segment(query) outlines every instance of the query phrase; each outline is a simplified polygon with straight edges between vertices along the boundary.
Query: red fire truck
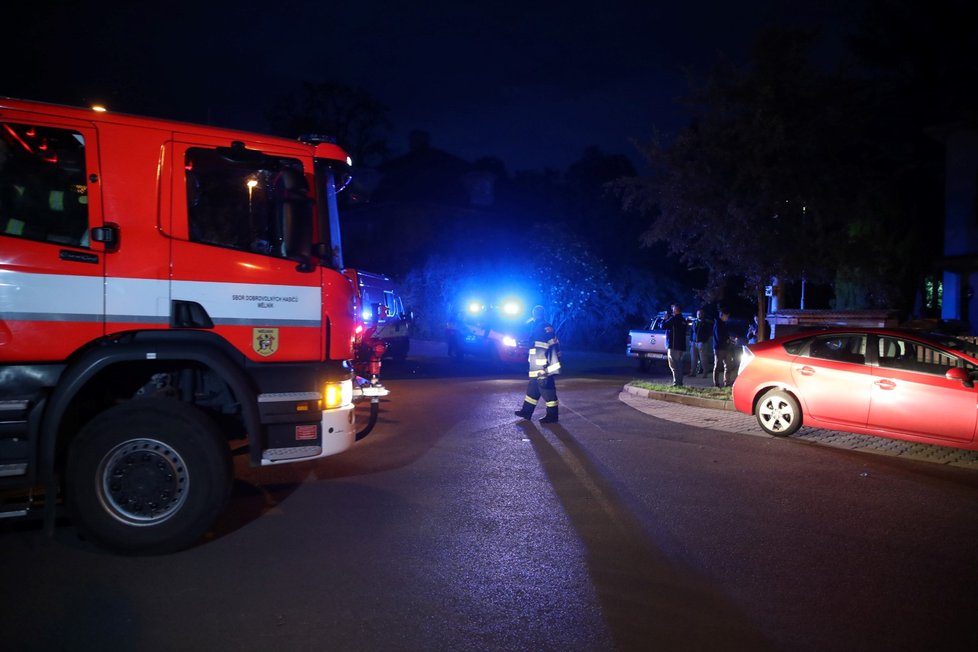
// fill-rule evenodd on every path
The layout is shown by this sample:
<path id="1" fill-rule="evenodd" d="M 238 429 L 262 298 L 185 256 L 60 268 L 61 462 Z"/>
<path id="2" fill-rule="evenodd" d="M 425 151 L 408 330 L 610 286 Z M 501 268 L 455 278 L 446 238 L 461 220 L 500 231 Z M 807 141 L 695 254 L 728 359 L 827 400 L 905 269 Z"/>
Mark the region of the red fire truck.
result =
<path id="1" fill-rule="evenodd" d="M 165 552 L 188 546 L 206 533 L 225 504 L 232 482 L 231 454 L 241 452 L 256 466 L 308 460 L 345 451 L 356 439 L 351 361 L 355 322 L 352 284 L 341 272 L 335 196 L 349 178 L 350 161 L 340 146 L 315 137 L 294 140 L 92 110 L 0 98 L 0 487 L 4 496 L 2 516 L 21 516 L 43 501 L 46 526 L 52 529 L 58 497 L 83 534 L 106 547 L 129 552 Z"/>

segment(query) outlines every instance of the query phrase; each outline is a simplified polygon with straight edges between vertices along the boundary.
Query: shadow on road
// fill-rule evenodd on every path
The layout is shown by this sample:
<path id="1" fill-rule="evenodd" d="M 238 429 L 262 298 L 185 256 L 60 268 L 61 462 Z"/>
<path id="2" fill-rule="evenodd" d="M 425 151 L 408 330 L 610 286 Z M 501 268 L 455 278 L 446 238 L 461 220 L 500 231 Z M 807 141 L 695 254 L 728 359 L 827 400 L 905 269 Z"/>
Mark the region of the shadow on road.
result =
<path id="1" fill-rule="evenodd" d="M 661 551 L 609 485 L 571 434 L 560 423 L 541 431 L 534 423 L 523 421 L 520 426 L 533 446 L 560 502 L 589 552 L 587 563 L 610 631 L 619 650 L 671 649 L 726 649 L 763 650 L 772 647 L 761 636 L 747 618 L 704 578 Z"/>

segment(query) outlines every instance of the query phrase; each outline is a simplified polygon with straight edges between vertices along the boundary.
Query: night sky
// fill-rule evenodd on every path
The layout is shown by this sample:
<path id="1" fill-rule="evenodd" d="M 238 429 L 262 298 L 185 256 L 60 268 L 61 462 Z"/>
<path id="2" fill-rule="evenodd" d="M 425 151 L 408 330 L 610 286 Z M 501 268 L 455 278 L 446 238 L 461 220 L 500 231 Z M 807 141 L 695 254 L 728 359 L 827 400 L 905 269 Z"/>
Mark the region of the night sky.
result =
<path id="1" fill-rule="evenodd" d="M 618 0 L 603 2 L 441 2 L 412 3 L 366 0 L 342 3 L 324 1 L 226 2 L 113 3 L 101 1 L 36 0 L 5 11 L 0 95 L 77 104 L 106 103 L 112 110 L 264 131 L 266 111 L 276 98 L 306 82 L 336 81 L 364 88 L 390 108 L 390 141 L 395 153 L 404 152 L 410 130 L 428 130 L 434 146 L 471 161 L 484 156 L 500 157 L 510 171 L 549 168 L 563 170 L 591 145 L 637 158 L 631 139 L 646 140 L 655 127 L 670 132 L 686 123 L 677 101 L 687 89 L 684 67 L 703 74 L 721 55 L 742 61 L 757 30 L 774 23 L 823 28 L 826 55 L 856 20 L 862 2 L 831 0 L 824 2 L 753 0 L 746 2 L 662 2 Z"/>

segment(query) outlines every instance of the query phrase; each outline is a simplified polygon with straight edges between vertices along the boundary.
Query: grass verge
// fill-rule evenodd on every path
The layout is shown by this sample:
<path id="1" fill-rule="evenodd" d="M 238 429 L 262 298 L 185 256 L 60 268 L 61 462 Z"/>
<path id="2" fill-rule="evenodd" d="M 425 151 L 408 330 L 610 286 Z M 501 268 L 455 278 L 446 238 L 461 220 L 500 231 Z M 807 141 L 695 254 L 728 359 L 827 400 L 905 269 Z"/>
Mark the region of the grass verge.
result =
<path id="1" fill-rule="evenodd" d="M 710 387 L 703 388 L 690 386 L 675 387 L 670 384 L 657 383 L 640 380 L 634 380 L 631 384 L 637 387 L 649 390 L 677 394 L 723 400 L 731 400 L 731 387 L 726 387 L 722 388 Z"/>

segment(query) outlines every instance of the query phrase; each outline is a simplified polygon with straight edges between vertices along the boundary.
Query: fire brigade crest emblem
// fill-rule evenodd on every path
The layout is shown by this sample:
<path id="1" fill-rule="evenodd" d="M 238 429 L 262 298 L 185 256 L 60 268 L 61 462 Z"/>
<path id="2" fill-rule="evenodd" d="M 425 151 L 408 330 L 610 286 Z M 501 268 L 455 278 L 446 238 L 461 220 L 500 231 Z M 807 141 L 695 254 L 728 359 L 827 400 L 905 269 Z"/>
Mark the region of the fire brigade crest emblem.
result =
<path id="1" fill-rule="evenodd" d="M 255 328 L 253 331 L 253 348 L 255 352 L 262 356 L 271 356 L 277 351 L 279 340 L 279 329 L 275 328 Z"/>

